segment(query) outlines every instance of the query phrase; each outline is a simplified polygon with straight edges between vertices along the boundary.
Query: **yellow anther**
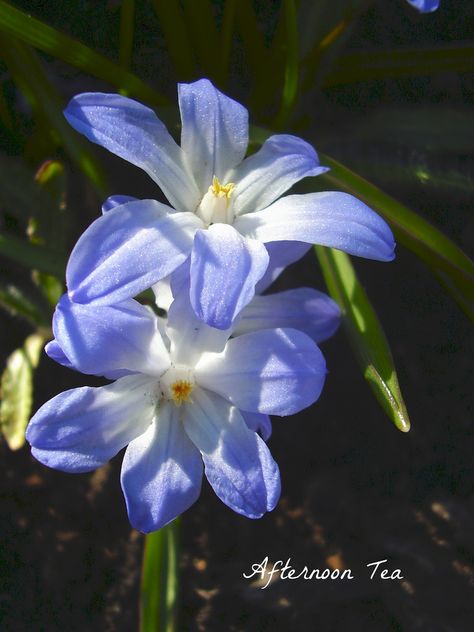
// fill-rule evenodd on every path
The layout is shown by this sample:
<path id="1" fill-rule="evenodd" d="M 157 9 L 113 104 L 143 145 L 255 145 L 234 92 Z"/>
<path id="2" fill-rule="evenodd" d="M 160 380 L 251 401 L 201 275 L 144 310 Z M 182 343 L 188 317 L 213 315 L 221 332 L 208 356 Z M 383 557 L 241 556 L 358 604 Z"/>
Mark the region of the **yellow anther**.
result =
<path id="1" fill-rule="evenodd" d="M 229 200 L 233 191 L 235 187 L 235 183 L 230 182 L 224 185 L 223 186 L 215 175 L 213 177 L 212 184 L 209 188 L 209 192 L 213 194 L 216 197 L 225 197 Z"/>
<path id="2" fill-rule="evenodd" d="M 184 380 L 178 380 L 171 385 L 172 396 L 174 401 L 176 405 L 180 405 L 181 403 L 189 400 L 189 396 L 193 389 L 193 384 L 188 381 Z"/>

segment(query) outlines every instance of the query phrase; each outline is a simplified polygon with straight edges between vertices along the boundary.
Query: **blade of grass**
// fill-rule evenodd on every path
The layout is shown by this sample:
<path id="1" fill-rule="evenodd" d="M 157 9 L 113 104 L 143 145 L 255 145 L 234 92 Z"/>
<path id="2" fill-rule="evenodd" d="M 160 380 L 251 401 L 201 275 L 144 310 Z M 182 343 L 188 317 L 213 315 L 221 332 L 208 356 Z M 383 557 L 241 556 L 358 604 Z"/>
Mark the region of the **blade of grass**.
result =
<path id="1" fill-rule="evenodd" d="M 299 73 L 299 54 L 298 35 L 297 14 L 294 0 L 283 0 L 283 19 L 285 24 L 286 38 L 286 58 L 284 82 L 282 93 L 280 109 L 275 120 L 275 124 L 279 128 L 283 127 L 288 119 L 295 105 L 298 93 Z"/>
<path id="2" fill-rule="evenodd" d="M 184 0 L 183 4 L 184 8 L 184 16 L 193 50 L 199 61 L 200 70 L 205 73 L 211 78 L 218 79 L 220 67 L 220 59 L 219 40 L 213 7 L 210 0 Z"/>
<path id="3" fill-rule="evenodd" d="M 226 0 L 224 7 L 224 11 L 221 30 L 220 39 L 221 62 L 220 69 L 220 82 L 223 87 L 227 84 L 229 62 L 232 44 L 232 39 L 236 10 L 236 0 Z"/>
<path id="4" fill-rule="evenodd" d="M 64 117 L 59 96 L 50 82 L 35 51 L 13 37 L 3 35 L 0 44 L 0 55 L 6 62 L 16 82 L 30 102 L 34 110 L 41 112 L 56 137 L 55 140 L 63 143 L 71 158 L 77 164 L 93 183 L 101 197 L 105 195 L 106 187 L 105 176 L 98 162 L 90 151 L 87 145 L 70 127 Z"/>
<path id="5" fill-rule="evenodd" d="M 252 93 L 250 99 L 251 107 L 257 109 L 264 109 L 267 104 L 272 102 L 275 92 L 273 67 L 270 62 L 271 54 L 265 43 L 264 34 L 258 22 L 254 6 L 251 0 L 239 0 L 237 7 L 235 18 L 236 29 L 241 39 L 245 57 L 245 65 L 249 72 L 252 86 Z"/>
<path id="6" fill-rule="evenodd" d="M 25 296 L 21 290 L 15 286 L 9 285 L 5 288 L 0 287 L 0 306 L 13 316 L 23 318 L 36 327 L 47 327 L 49 322 L 49 313 L 47 316 L 41 309 Z"/>
<path id="7" fill-rule="evenodd" d="M 332 28 L 324 34 L 320 40 L 315 42 L 315 44 L 303 60 L 302 65 L 302 70 L 304 77 L 302 86 L 304 91 L 310 90 L 315 84 L 319 86 L 323 79 L 323 75 L 327 72 L 327 68 L 333 60 L 337 49 L 340 49 L 349 36 L 352 29 L 358 19 L 367 9 L 372 4 L 372 0 L 360 0 L 357 5 L 344 7 L 343 12 L 339 11 L 339 18 L 333 24 Z"/>
<path id="8" fill-rule="evenodd" d="M 119 52 L 119 64 L 126 70 L 130 70 L 132 62 L 132 57 L 134 34 L 134 26 L 135 4 L 134 0 L 122 0 L 120 16 Z M 127 94 L 127 90 L 122 90 L 123 94 Z"/>
<path id="9" fill-rule="evenodd" d="M 470 43 L 448 43 L 450 44 L 438 45 L 435 49 L 421 48 L 390 50 L 377 50 L 366 52 L 353 53 L 342 56 L 337 60 L 323 83 L 326 87 L 330 86 L 391 77 L 414 76 L 449 72 L 464 73 L 472 72 L 474 68 L 474 45 Z"/>
<path id="10" fill-rule="evenodd" d="M 178 582 L 178 538 L 179 518 L 158 531 L 148 534 L 146 538 L 142 568 L 140 614 L 140 632 L 174 632 L 176 628 L 176 609 Z"/>
<path id="11" fill-rule="evenodd" d="M 403 432 L 409 432 L 410 422 L 399 384 L 390 348 L 380 322 L 364 290 L 359 282 L 349 256 L 343 252 L 320 246 L 315 246 L 315 250 L 322 269 L 326 284 L 332 297 L 340 305 L 343 324 L 365 378 L 383 409 L 398 429 Z"/>
<path id="12" fill-rule="evenodd" d="M 35 269 L 50 274 L 60 279 L 64 278 L 66 263 L 62 255 L 43 246 L 36 245 L 14 236 L 10 235 L 0 234 L 0 255 L 7 257 L 31 270 Z"/>
<path id="13" fill-rule="evenodd" d="M 320 153 L 321 163 L 330 167 L 331 171 L 318 177 L 318 181 L 352 194 L 361 199 L 386 219 L 390 225 L 398 242 L 412 251 L 430 267 L 442 272 L 446 278 L 450 280 L 450 284 L 444 284 L 449 290 L 453 284 L 456 289 L 455 297 L 458 302 L 461 294 L 464 298 L 464 305 L 470 318 L 474 320 L 474 264 L 464 252 L 438 229 L 411 210 L 338 162 L 326 155 Z"/>
<path id="14" fill-rule="evenodd" d="M 91 75 L 103 80 L 128 93 L 153 105 L 168 105 L 168 100 L 134 74 L 122 68 L 77 40 L 57 30 L 11 5 L 3 0 L 0 0 L 0 32 L 17 37 L 22 41 Z"/>
<path id="15" fill-rule="evenodd" d="M 190 39 L 180 6 L 178 0 L 152 0 L 152 4 L 159 21 L 162 32 L 165 39 L 166 47 L 179 80 L 188 80 L 194 77 L 195 70 L 195 64 L 192 50 L 190 44 Z"/>

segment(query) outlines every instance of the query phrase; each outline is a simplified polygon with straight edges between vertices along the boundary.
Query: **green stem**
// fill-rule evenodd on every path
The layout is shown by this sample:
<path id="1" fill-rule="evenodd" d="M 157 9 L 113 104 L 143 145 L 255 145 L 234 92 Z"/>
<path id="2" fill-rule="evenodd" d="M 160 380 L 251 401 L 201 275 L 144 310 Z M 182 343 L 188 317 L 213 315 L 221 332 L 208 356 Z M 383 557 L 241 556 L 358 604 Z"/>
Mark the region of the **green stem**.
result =
<path id="1" fill-rule="evenodd" d="M 140 612 L 140 632 L 173 632 L 177 629 L 176 624 L 177 599 L 178 595 L 179 524 L 179 517 L 158 531 L 148 534 L 146 538 L 142 568 Z"/>

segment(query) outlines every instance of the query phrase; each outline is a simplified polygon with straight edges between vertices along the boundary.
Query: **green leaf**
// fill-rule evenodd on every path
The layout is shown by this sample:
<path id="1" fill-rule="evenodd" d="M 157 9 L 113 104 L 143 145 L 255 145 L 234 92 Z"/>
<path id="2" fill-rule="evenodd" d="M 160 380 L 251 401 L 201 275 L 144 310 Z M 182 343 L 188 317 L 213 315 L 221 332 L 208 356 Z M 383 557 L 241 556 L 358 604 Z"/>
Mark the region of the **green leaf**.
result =
<path id="1" fill-rule="evenodd" d="M 54 213 L 54 203 L 46 191 L 43 191 L 34 178 L 34 174 L 20 157 L 6 156 L 0 156 L 0 204 L 3 211 L 21 220 L 26 224 L 33 213 L 37 216 L 47 216 Z"/>
<path id="2" fill-rule="evenodd" d="M 152 0 L 152 4 L 159 21 L 162 33 L 165 39 L 167 51 L 170 57 L 176 73 L 180 80 L 189 80 L 194 76 L 195 70 L 195 62 L 185 21 L 178 0 Z"/>
<path id="3" fill-rule="evenodd" d="M 10 448 L 15 451 L 25 444 L 25 430 L 30 417 L 33 400 L 33 379 L 34 369 L 38 364 L 41 351 L 45 342 L 45 338 L 42 334 L 36 333 L 31 335 L 26 339 L 23 347 L 14 351 L 8 358 L 6 368 L 2 375 L 0 385 L 1 392 L 0 415 L 1 430 Z"/>
<path id="4" fill-rule="evenodd" d="M 44 314 L 40 308 L 24 296 L 23 292 L 15 286 L 10 285 L 4 288 L 0 287 L 0 306 L 13 316 L 21 317 L 27 320 L 36 327 L 41 326 L 47 326 L 49 318 Z"/>
<path id="5" fill-rule="evenodd" d="M 54 276 L 34 269 L 33 274 L 33 280 L 40 289 L 50 305 L 54 308 L 64 292 L 64 286 L 62 282 Z"/>
<path id="6" fill-rule="evenodd" d="M 0 32 L 17 37 L 22 41 L 89 74 L 117 87 L 138 98 L 155 105 L 166 105 L 168 100 L 132 73 L 122 68 L 102 55 L 94 51 L 82 43 L 66 35 L 11 5 L 3 0 L 0 0 Z"/>
<path id="7" fill-rule="evenodd" d="M 219 40 L 213 6 L 210 0 L 184 0 L 183 4 L 184 10 L 184 16 L 193 51 L 198 60 L 201 72 L 213 79 L 217 79 L 219 75 L 220 65 L 221 61 L 219 47 Z"/>
<path id="8" fill-rule="evenodd" d="M 70 156 L 91 180 L 102 195 L 106 189 L 105 176 L 99 164 L 90 150 L 88 145 L 69 125 L 63 115 L 61 99 L 49 80 L 36 53 L 30 48 L 13 37 L 4 35 L 0 42 L 0 54 L 7 64 L 15 80 L 35 110 L 41 112 L 55 136 L 56 142 L 63 143 Z M 0 1 L 0 14 L 1 12 L 1 0 Z"/>
<path id="9" fill-rule="evenodd" d="M 276 118 L 276 123 L 278 127 L 282 127 L 286 122 L 292 111 L 295 105 L 298 93 L 299 73 L 299 54 L 298 31 L 296 8 L 294 0 L 283 0 L 283 18 L 285 26 L 286 36 L 286 57 L 284 81 L 280 110 Z"/>
<path id="10" fill-rule="evenodd" d="M 237 4 L 236 0 L 225 0 L 224 9 L 220 38 L 220 82 L 225 85 L 228 77 L 228 69 L 232 45 L 232 35 L 233 35 Z"/>
<path id="11" fill-rule="evenodd" d="M 398 429 L 407 433 L 410 428 L 410 422 L 400 389 L 391 351 L 380 322 L 364 290 L 359 282 L 349 256 L 343 252 L 321 246 L 315 246 L 316 251 L 329 292 L 341 309 L 343 324 L 364 375 L 381 406 Z"/>
<path id="12" fill-rule="evenodd" d="M 148 534 L 146 538 L 142 568 L 140 611 L 140 632 L 174 632 L 176 628 L 176 607 L 178 587 L 178 539 L 179 517 L 158 531 Z"/>
<path id="13" fill-rule="evenodd" d="M 119 62 L 122 67 L 127 70 L 130 70 L 132 62 L 133 43 L 134 35 L 134 26 L 135 4 L 134 0 L 122 0 L 120 16 L 119 58 Z M 126 89 L 122 92 L 126 93 Z"/>
<path id="14" fill-rule="evenodd" d="M 386 50 L 377 50 L 347 54 L 338 58 L 330 73 L 325 79 L 325 86 L 330 86 L 391 77 L 416 76 L 450 72 L 461 73 L 468 73 L 474 71 L 474 44 L 451 43 L 438 46 L 434 49 L 422 48 Z"/>
<path id="15" fill-rule="evenodd" d="M 11 235 L 0 234 L 0 254 L 7 257 L 28 268 L 31 270 L 36 269 L 54 276 L 60 279 L 64 278 L 66 262 L 62 255 L 46 247 L 37 245 Z"/>
<path id="16" fill-rule="evenodd" d="M 443 278 L 450 281 L 444 284 L 453 294 L 470 319 L 474 320 L 474 264 L 462 250 L 440 231 L 417 214 L 341 164 L 324 154 L 320 154 L 321 162 L 331 168 L 330 172 L 318 177 L 318 183 L 327 183 L 333 188 L 349 192 L 365 202 L 388 221 L 398 242 L 411 250 L 438 274 L 443 272 Z"/>

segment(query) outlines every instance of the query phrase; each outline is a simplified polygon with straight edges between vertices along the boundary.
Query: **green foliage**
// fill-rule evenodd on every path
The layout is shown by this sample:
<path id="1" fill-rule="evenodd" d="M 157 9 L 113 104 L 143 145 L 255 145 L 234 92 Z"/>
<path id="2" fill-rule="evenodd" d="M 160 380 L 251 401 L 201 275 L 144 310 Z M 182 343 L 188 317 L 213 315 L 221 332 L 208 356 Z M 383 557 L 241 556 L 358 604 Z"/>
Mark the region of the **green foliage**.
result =
<path id="1" fill-rule="evenodd" d="M 398 429 L 407 433 L 410 428 L 409 418 L 399 385 L 397 375 L 389 345 L 378 317 L 357 277 L 349 256 L 343 252 L 317 245 L 315 249 L 322 269 L 326 284 L 332 297 L 340 305 L 343 324 L 364 376 L 382 407 Z"/>
<path id="2" fill-rule="evenodd" d="M 34 370 L 38 365 L 40 354 L 45 341 L 44 334 L 36 333 L 29 336 L 22 347 L 14 351 L 8 358 L 6 368 L 2 375 L 0 383 L 1 396 L 0 411 L 0 423 L 2 432 L 10 448 L 15 451 L 25 444 L 25 430 L 30 417 L 33 398 L 33 380 Z"/>
<path id="3" fill-rule="evenodd" d="M 336 188 L 353 194 L 364 201 L 383 216 L 389 222 L 398 242 L 411 250 L 442 278 L 446 280 L 444 284 L 470 319 L 474 320 L 474 264 L 462 250 L 440 231 L 418 215 L 367 181 L 328 156 L 321 155 L 322 163 L 331 167 L 331 171 L 321 177 L 322 181 Z"/>

